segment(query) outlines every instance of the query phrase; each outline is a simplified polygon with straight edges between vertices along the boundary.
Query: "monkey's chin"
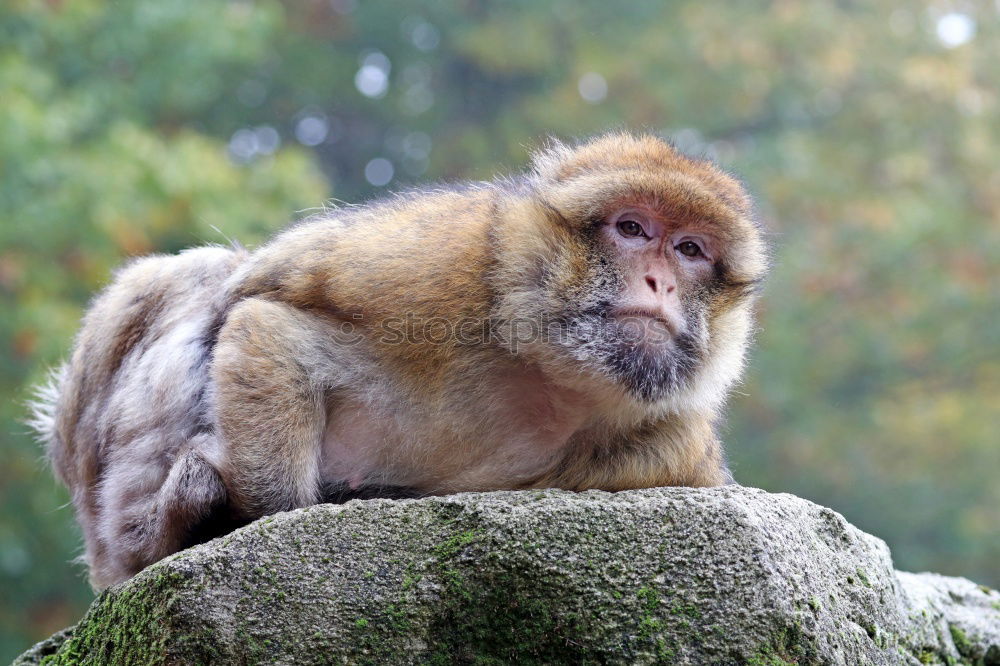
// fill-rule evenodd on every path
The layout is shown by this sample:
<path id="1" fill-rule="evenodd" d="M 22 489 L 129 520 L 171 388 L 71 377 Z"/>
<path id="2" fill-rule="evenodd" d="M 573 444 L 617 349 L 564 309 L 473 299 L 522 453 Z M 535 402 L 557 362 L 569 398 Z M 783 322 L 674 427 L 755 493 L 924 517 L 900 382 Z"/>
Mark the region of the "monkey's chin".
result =
<path id="1" fill-rule="evenodd" d="M 612 316 L 593 314 L 570 320 L 568 324 L 555 328 L 551 339 L 570 353 L 571 365 L 589 367 L 641 402 L 654 402 L 667 398 L 684 387 L 687 381 L 696 371 L 702 356 L 696 337 L 687 331 L 671 334 L 666 324 L 655 317 L 629 316 Z"/>
<path id="2" fill-rule="evenodd" d="M 686 382 L 696 371 L 700 355 L 693 338 L 685 333 L 673 335 L 651 323 L 636 334 L 635 330 L 611 343 L 607 362 L 613 376 L 632 394 L 643 401 L 652 402 L 666 398 L 682 389 Z"/>
<path id="3" fill-rule="evenodd" d="M 626 355 L 617 356 L 612 363 L 612 373 L 633 396 L 645 402 L 654 402 L 667 398 L 681 390 L 690 374 L 689 365 L 672 355 L 654 354 L 645 353 L 645 350 L 634 350 Z"/>

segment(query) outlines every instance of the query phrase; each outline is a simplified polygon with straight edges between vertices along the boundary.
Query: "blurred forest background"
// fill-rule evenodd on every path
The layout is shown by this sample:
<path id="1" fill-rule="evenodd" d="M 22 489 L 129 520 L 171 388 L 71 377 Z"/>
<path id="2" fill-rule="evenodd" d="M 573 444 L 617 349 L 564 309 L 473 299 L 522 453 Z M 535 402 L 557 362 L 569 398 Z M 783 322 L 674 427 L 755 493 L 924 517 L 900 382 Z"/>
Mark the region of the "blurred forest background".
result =
<path id="1" fill-rule="evenodd" d="M 962 575 L 1000 586 L 1000 283 L 1000 1 L 760 2 L 451 1 L 395 3 L 354 0 L 6 0 L 0 7 L 0 640 L 0 661 L 6 662 L 30 643 L 76 621 L 93 597 L 73 559 L 81 543 L 65 490 L 56 485 L 21 421 L 30 386 L 67 353 L 83 307 L 123 258 L 233 238 L 252 247 L 295 217 L 331 198 L 355 202 L 420 182 L 475 178 L 521 169 L 542 136 L 578 137 L 618 127 L 652 130 L 742 175 L 758 198 L 775 250 L 775 269 L 762 301 L 759 333 L 747 380 L 733 398 L 725 438 L 740 482 L 803 496 L 833 508 L 891 545 L 898 568 Z"/>

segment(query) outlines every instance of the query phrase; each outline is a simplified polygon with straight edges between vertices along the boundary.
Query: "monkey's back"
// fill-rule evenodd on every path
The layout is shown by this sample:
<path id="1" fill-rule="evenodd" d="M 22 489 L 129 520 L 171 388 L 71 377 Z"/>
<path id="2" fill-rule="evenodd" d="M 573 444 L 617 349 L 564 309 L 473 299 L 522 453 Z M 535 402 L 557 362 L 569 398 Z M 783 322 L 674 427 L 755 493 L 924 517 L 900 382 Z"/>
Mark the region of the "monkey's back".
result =
<path id="1" fill-rule="evenodd" d="M 88 533 L 98 505 L 100 489 L 124 479 L 113 463 L 126 468 L 130 458 L 159 460 L 171 457 L 173 446 L 189 437 L 192 428 L 204 427 L 208 359 L 211 352 L 213 332 L 225 304 L 224 281 L 247 256 L 245 250 L 206 246 L 171 256 L 152 256 L 136 260 L 117 272 L 112 283 L 93 300 L 84 318 L 70 361 L 57 373 L 53 385 L 36 408 L 36 423 L 46 440 L 55 471 L 71 490 L 84 531 Z"/>

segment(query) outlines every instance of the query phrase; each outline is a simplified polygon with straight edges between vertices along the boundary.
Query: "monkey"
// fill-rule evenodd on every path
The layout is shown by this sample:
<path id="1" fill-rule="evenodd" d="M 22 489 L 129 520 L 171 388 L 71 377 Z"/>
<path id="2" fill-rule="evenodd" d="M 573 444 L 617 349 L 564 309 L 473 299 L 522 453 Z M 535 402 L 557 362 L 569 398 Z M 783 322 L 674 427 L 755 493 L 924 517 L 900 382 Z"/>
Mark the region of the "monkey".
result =
<path id="1" fill-rule="evenodd" d="M 544 488 L 620 490 L 671 485 L 705 487 L 733 483 L 716 430 L 727 393 L 740 376 L 753 327 L 753 305 L 768 267 L 767 250 L 750 195 L 739 181 L 708 160 L 685 155 L 656 135 L 610 132 L 573 144 L 552 139 L 535 153 L 526 172 L 489 181 L 405 192 L 362 205 L 332 208 L 292 225 L 256 250 L 215 245 L 135 259 L 120 269 L 84 315 L 72 355 L 40 393 L 33 418 L 58 478 L 68 487 L 83 534 L 91 584 L 98 590 L 126 580 L 148 564 L 268 514 L 325 502 L 374 497 L 418 497 L 459 492 Z"/>

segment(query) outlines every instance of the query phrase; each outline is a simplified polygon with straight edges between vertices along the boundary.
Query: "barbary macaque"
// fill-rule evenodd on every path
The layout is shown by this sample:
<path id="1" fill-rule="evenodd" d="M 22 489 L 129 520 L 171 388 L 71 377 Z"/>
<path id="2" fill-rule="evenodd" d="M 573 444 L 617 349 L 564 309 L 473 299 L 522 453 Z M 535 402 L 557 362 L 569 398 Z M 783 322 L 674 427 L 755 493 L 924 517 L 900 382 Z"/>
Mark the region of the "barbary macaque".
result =
<path id="1" fill-rule="evenodd" d="M 527 174 L 488 182 L 406 193 L 369 204 L 335 209 L 293 226 L 253 253 L 237 247 L 207 247 L 131 261 L 89 307 L 71 357 L 41 394 L 34 417 L 58 476 L 69 488 L 84 535 L 92 584 L 99 589 L 126 579 L 153 561 L 267 514 L 326 501 L 544 487 L 616 490 L 668 485 L 711 486 L 732 482 L 714 426 L 728 389 L 739 376 L 751 327 L 751 305 L 766 268 L 766 252 L 747 191 L 734 179 L 706 160 L 691 159 L 654 136 L 612 133 L 572 146 L 554 141 L 537 153 Z"/>

